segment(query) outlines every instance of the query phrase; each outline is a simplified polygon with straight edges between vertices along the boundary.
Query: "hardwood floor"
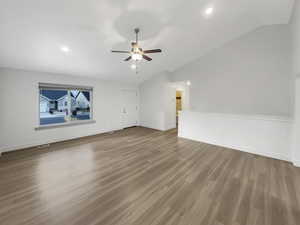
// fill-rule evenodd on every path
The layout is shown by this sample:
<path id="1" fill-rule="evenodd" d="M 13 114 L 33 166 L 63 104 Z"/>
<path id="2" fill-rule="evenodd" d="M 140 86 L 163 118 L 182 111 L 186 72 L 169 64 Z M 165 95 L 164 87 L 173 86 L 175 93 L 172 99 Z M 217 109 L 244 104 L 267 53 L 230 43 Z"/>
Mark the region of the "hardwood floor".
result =
<path id="1" fill-rule="evenodd" d="M 293 167 L 290 163 L 183 139 L 176 138 L 176 130 L 161 132 L 143 128 L 132 128 L 123 131 L 55 144 L 45 149 L 32 149 L 3 155 L 0 159 L 0 225 L 134 225 L 296 225 L 300 225 L 300 169 Z"/>

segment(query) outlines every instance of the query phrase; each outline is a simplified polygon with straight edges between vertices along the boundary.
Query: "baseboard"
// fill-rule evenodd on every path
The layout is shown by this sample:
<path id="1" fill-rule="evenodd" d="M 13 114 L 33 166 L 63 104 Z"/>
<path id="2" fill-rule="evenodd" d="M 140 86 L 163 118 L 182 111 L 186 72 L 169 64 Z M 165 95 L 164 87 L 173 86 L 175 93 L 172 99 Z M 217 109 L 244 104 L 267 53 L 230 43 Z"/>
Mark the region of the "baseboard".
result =
<path id="1" fill-rule="evenodd" d="M 161 128 L 158 128 L 154 126 L 142 124 L 139 126 L 142 127 L 147 128 L 159 131 L 165 131 Z"/>
<path id="2" fill-rule="evenodd" d="M 293 159 L 293 165 L 296 167 L 300 167 L 300 161 L 294 161 Z"/>
<path id="3" fill-rule="evenodd" d="M 0 157 L 1 155 L 2 154 L 8 152 L 22 150 L 24 149 L 37 147 L 43 145 L 51 144 L 59 142 L 68 141 L 74 140 L 82 138 L 89 137 L 96 135 L 103 134 L 120 130 L 122 129 L 117 129 L 119 130 L 111 130 L 98 132 L 87 135 L 82 136 L 78 137 L 70 138 L 57 138 L 50 141 L 33 142 L 31 143 L 20 145 L 11 146 L 0 149 Z"/>
<path id="4" fill-rule="evenodd" d="M 227 148 L 235 150 L 249 153 L 275 159 L 291 162 L 291 158 L 284 155 L 273 152 L 263 152 L 255 150 L 252 148 L 248 146 L 229 145 L 222 143 L 219 142 L 215 140 L 200 140 L 195 138 L 180 136 L 179 137 L 195 141 L 213 145 Z M 299 161 L 299 165 L 300 167 L 300 163 Z"/>
<path id="5" fill-rule="evenodd" d="M 151 129 L 161 131 L 167 131 L 172 129 L 176 129 L 176 126 L 171 126 L 164 128 L 159 128 L 152 126 L 144 125 L 140 125 L 140 127 L 142 127 Z"/>

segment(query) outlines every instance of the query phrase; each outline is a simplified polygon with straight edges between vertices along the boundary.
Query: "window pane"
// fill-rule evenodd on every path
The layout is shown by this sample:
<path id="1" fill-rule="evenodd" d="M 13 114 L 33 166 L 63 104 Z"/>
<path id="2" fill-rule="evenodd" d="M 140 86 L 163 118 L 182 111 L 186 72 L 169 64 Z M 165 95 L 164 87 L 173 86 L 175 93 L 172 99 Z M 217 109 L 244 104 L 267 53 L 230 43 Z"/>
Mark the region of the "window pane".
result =
<path id="1" fill-rule="evenodd" d="M 68 116 L 68 92 L 65 90 L 40 90 L 40 125 L 54 124 L 67 122 L 66 121 L 66 117 Z"/>
<path id="2" fill-rule="evenodd" d="M 71 90 L 70 92 L 71 96 L 71 120 L 87 120 L 91 119 L 90 108 L 90 92 L 88 91 Z"/>

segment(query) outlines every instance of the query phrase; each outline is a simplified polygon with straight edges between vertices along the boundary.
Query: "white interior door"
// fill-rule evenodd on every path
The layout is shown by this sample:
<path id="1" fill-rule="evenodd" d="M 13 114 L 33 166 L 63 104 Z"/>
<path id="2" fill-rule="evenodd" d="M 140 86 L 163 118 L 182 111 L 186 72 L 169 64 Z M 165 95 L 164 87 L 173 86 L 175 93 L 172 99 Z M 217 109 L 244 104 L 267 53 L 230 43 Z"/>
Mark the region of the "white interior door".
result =
<path id="1" fill-rule="evenodd" d="M 123 128 L 126 128 L 136 126 L 138 125 L 138 98 L 137 91 L 135 90 L 122 90 L 123 102 L 122 114 L 122 118 Z"/>

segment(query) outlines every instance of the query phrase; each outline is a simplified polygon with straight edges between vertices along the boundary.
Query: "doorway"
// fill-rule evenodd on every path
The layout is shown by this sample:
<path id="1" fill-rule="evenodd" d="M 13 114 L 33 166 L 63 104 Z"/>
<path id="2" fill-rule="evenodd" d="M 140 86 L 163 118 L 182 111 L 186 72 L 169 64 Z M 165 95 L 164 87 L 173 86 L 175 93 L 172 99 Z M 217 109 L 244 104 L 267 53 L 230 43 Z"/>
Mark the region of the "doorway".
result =
<path id="1" fill-rule="evenodd" d="M 122 95 L 123 103 L 121 115 L 122 115 L 122 127 L 125 128 L 133 127 L 138 125 L 138 94 L 136 90 L 122 90 Z"/>
<path id="2" fill-rule="evenodd" d="M 189 81 L 181 81 L 179 82 L 172 82 L 171 85 L 173 89 L 173 99 L 175 98 L 173 106 L 173 115 L 176 116 L 176 127 L 179 128 L 180 126 L 180 116 L 182 111 L 185 111 L 190 110 L 190 90 L 191 82 Z"/>
<path id="3" fill-rule="evenodd" d="M 179 111 L 182 111 L 182 91 L 176 90 L 176 127 L 178 127 L 178 121 Z"/>

